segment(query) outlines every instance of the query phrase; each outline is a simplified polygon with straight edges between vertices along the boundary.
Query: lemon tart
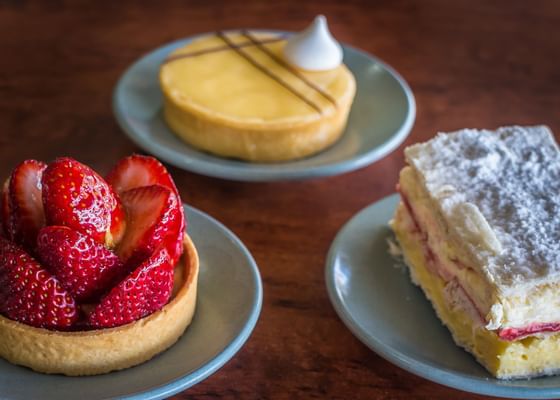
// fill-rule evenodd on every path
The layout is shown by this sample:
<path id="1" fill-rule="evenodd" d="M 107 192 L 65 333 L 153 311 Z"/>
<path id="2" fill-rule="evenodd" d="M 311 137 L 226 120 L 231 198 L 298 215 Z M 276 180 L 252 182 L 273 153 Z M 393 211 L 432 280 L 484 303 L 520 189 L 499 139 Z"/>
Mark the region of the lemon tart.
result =
<path id="1" fill-rule="evenodd" d="M 355 78 L 344 64 L 325 70 L 305 70 L 289 62 L 283 54 L 287 43 L 286 37 L 276 33 L 241 31 L 207 34 L 174 51 L 161 66 L 159 78 L 163 94 L 163 117 L 172 131 L 185 142 L 199 149 L 221 156 L 256 162 L 277 162 L 305 157 L 321 151 L 335 142 L 343 134 L 356 89 Z"/>
<path id="2" fill-rule="evenodd" d="M 0 316 L 0 356 L 13 363 L 28 367 L 39 372 L 73 376 L 101 374 L 130 367 L 145 362 L 174 344 L 183 333 L 192 320 L 195 309 L 199 263 L 196 247 L 186 234 L 183 241 L 184 251 L 183 256 L 175 266 L 173 294 L 170 301 L 161 309 L 143 318 L 128 324 L 113 328 L 73 332 L 64 332 L 38 328 Z"/>

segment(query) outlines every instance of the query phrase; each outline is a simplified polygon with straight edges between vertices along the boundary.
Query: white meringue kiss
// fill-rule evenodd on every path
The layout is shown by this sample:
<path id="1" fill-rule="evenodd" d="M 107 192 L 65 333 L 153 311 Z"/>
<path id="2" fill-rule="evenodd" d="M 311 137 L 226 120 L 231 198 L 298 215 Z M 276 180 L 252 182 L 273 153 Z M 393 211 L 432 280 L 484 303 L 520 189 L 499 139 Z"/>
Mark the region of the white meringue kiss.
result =
<path id="1" fill-rule="evenodd" d="M 326 19 L 322 14 L 316 17 L 311 25 L 303 31 L 290 37 L 288 40 L 284 49 L 284 56 L 291 64 L 305 70 L 314 71 L 321 71 L 333 69 L 341 64 L 343 56 L 340 44 L 334 39 L 329 30 L 327 24 Z"/>

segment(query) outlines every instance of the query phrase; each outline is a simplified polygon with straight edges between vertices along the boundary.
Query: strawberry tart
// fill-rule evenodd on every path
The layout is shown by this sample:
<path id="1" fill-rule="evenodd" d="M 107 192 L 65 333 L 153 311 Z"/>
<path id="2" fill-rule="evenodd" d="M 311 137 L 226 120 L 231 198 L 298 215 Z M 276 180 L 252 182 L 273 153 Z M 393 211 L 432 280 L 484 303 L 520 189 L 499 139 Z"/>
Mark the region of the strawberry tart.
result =
<path id="1" fill-rule="evenodd" d="M 196 249 L 185 230 L 185 218 L 178 190 L 165 167 L 153 157 L 134 155 L 120 160 L 105 179 L 87 166 L 71 158 L 59 158 L 48 164 L 34 160 L 26 160 L 17 166 L 3 185 L 0 200 L 1 231 L 0 244 L 0 356 L 15 364 L 26 366 L 40 372 L 70 375 L 94 375 L 130 367 L 146 361 L 174 344 L 191 322 L 195 308 L 198 271 L 198 257 Z"/>

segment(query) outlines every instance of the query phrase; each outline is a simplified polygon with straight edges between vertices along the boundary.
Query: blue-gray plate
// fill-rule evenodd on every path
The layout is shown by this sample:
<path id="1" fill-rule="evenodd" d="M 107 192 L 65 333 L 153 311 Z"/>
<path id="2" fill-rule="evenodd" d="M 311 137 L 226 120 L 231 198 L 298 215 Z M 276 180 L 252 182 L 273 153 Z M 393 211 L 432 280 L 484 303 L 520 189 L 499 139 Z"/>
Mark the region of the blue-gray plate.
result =
<path id="1" fill-rule="evenodd" d="M 337 235 L 329 251 L 326 267 L 326 283 L 330 299 L 338 315 L 355 336 L 371 349 L 389 361 L 410 372 L 443 385 L 474 393 L 515 398 L 560 398 L 560 377 L 549 377 L 527 380 L 496 380 L 467 352 L 455 345 L 450 333 L 440 322 L 430 304 L 420 289 L 411 283 L 406 268 L 388 254 L 387 238 L 393 237 L 387 224 L 394 212 L 398 201 L 398 195 L 394 194 L 366 207 L 347 222 Z"/>
<path id="2" fill-rule="evenodd" d="M 190 37 L 163 46 L 142 57 L 128 68 L 119 81 L 113 94 L 113 109 L 118 123 L 131 140 L 148 152 L 180 168 L 205 175 L 227 179 L 243 181 L 267 181 L 310 178 L 340 174 L 366 166 L 391 152 L 404 140 L 410 131 L 415 118 L 415 101 L 409 86 L 392 68 L 373 56 L 349 46 L 343 46 L 345 63 L 353 73 L 357 81 L 357 92 L 344 134 L 334 145 L 319 154 L 298 161 L 270 164 L 252 163 L 215 156 L 196 149 L 184 143 L 169 130 L 161 116 L 162 96 L 158 79 L 159 66 L 169 53 L 191 41 L 195 37 Z"/>
<path id="3" fill-rule="evenodd" d="M 159 399 L 166 398 L 195 384 L 212 374 L 230 359 L 242 346 L 248 338 L 256 323 L 260 312 L 262 300 L 262 286 L 258 268 L 249 252 L 236 236 L 220 223 L 209 216 L 193 208 L 185 206 L 188 222 L 188 231 L 199 253 L 200 261 L 197 307 L 193 321 L 179 341 L 169 349 L 146 363 L 122 371 L 91 377 L 69 377 L 36 373 L 26 368 L 16 366 L 0 359 L 0 399 L 38 399 L 47 400 L 70 399 L 90 400 L 109 399 Z"/>

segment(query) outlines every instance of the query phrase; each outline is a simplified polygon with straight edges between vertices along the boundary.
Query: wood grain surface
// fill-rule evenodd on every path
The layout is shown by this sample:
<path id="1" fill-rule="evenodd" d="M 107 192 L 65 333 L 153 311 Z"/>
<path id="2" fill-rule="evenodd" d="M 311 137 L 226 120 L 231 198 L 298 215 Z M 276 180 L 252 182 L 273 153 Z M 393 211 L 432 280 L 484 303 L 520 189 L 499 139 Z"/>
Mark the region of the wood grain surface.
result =
<path id="1" fill-rule="evenodd" d="M 160 2 L 106 1 L 0 1 L 0 175 L 6 176 L 14 165 L 26 158 L 49 160 L 61 155 L 70 155 L 104 173 L 121 157 L 140 150 L 119 130 L 111 111 L 111 96 L 114 85 L 127 66 L 143 54 L 164 43 L 197 33 L 229 28 L 249 27 L 300 30 L 319 12 L 327 16 L 334 35 L 342 41 L 372 53 L 396 68 L 410 84 L 417 100 L 417 121 L 405 145 L 430 138 L 437 132 L 467 127 L 492 128 L 507 124 L 547 124 L 560 135 L 560 1 L 401 1 L 223 1 Z M 210 178 L 170 168 L 185 202 L 216 217 L 234 231 L 249 248 L 259 265 L 264 284 L 264 305 L 256 329 L 242 350 L 218 372 L 187 391 L 176 395 L 175 399 L 282 399 L 305 398 L 362 399 L 478 399 L 483 397 L 460 392 L 419 378 L 385 361 L 357 340 L 337 317 L 327 297 L 323 275 L 327 249 L 339 228 L 359 209 L 393 192 L 399 169 L 403 166 L 402 147 L 381 161 L 358 171 L 326 179 L 273 183 L 239 183 Z"/>

